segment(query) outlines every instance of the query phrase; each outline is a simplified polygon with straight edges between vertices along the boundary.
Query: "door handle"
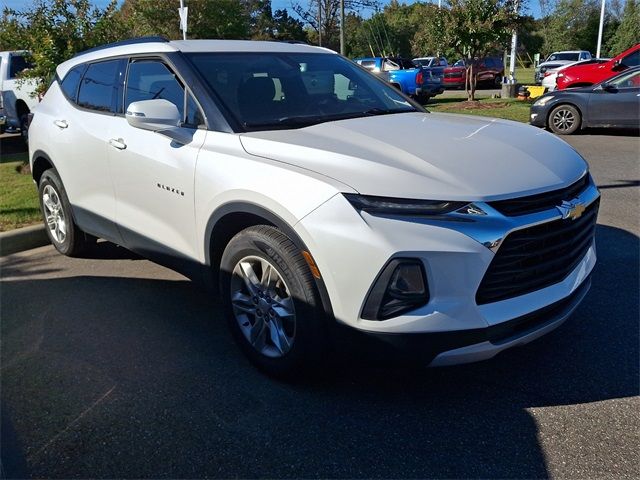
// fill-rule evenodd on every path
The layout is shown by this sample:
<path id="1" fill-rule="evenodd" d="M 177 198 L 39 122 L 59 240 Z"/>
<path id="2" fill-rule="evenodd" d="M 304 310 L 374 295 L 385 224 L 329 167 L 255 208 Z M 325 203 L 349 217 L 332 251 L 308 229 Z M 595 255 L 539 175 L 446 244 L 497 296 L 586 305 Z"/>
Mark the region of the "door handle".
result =
<path id="1" fill-rule="evenodd" d="M 61 129 L 66 129 L 68 126 L 68 124 L 66 120 L 54 120 L 54 124 Z"/>
<path id="2" fill-rule="evenodd" d="M 122 138 L 115 139 L 113 138 L 109 140 L 109 144 L 115 148 L 120 150 L 124 150 L 127 146 L 124 142 Z"/>

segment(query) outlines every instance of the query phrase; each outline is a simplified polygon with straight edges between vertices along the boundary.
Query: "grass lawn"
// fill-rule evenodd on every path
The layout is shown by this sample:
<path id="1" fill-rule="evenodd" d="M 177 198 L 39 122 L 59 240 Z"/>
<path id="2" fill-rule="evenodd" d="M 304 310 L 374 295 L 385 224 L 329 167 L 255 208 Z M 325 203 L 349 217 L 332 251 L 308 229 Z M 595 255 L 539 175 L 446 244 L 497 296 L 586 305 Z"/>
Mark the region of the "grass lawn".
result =
<path id="1" fill-rule="evenodd" d="M 515 72 L 515 76 L 518 83 L 525 85 L 534 85 L 534 76 L 535 70 L 533 67 L 529 68 L 525 68 L 517 67 Z"/>
<path id="2" fill-rule="evenodd" d="M 497 99 L 483 98 L 472 104 L 460 99 L 448 98 L 444 98 L 439 101 L 437 96 L 426 105 L 427 109 L 434 112 L 453 113 L 475 115 L 499 118 L 528 123 L 529 119 L 530 103 L 526 101 L 521 101 L 513 99 Z"/>
<path id="3" fill-rule="evenodd" d="M 41 217 L 36 188 L 32 180 L 31 175 L 18 173 L 17 168 L 28 158 L 26 153 L 11 155 L 4 155 L 0 164 L 0 231 L 5 231 L 41 222 Z"/>

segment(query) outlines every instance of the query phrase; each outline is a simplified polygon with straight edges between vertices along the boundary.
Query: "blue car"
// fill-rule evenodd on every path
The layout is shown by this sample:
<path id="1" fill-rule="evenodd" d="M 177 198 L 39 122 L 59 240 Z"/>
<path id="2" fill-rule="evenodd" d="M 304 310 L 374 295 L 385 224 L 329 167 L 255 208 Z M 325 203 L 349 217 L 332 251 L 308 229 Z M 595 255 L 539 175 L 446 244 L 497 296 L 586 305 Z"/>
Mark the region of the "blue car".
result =
<path id="1" fill-rule="evenodd" d="M 425 102 L 430 98 L 442 93 L 444 90 L 440 78 L 433 76 L 431 71 L 415 64 L 412 60 L 396 57 L 367 57 L 363 58 L 358 58 L 353 61 L 375 74 L 381 77 L 407 95 L 420 101 Z"/>

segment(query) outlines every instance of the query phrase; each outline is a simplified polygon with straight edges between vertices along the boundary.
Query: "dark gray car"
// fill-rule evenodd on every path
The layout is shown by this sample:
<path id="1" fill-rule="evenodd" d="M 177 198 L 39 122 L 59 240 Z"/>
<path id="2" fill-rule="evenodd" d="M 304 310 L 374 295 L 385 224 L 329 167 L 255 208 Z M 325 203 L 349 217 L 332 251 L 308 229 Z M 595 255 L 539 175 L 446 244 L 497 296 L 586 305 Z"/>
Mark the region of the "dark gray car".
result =
<path id="1" fill-rule="evenodd" d="M 635 67 L 596 85 L 592 86 L 550 92 L 537 99 L 531 108 L 530 117 L 530 123 L 536 126 L 548 128 L 557 134 L 571 134 L 580 129 L 592 127 L 640 128 L 640 67 Z"/>

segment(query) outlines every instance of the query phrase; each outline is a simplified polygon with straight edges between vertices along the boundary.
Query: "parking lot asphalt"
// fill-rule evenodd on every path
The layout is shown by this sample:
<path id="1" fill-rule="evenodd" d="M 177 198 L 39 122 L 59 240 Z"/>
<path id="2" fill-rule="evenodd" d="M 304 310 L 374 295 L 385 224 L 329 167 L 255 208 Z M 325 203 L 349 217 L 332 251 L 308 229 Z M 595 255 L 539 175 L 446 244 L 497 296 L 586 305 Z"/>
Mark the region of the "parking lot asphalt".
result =
<path id="1" fill-rule="evenodd" d="M 482 477 L 637 478 L 640 446 L 639 357 L 639 275 L 640 138 L 593 132 L 567 139 L 589 162 L 603 195 L 597 237 L 599 259 L 590 293 L 570 320 L 558 330 L 525 347 L 505 352 L 492 360 L 472 365 L 435 369 L 372 366 L 356 361 L 326 367 L 328 375 L 296 385 L 270 380 L 251 367 L 233 343 L 214 299 L 179 275 L 108 243 L 100 243 L 87 259 L 68 259 L 45 247 L 1 259 L 1 451 L 4 476 L 49 478 L 118 477 L 191 478 L 197 477 L 456 478 Z"/>

